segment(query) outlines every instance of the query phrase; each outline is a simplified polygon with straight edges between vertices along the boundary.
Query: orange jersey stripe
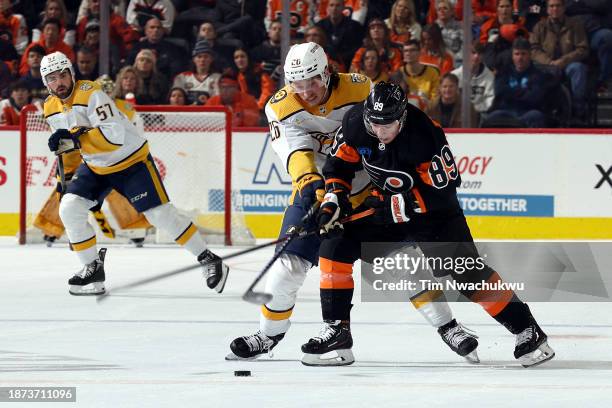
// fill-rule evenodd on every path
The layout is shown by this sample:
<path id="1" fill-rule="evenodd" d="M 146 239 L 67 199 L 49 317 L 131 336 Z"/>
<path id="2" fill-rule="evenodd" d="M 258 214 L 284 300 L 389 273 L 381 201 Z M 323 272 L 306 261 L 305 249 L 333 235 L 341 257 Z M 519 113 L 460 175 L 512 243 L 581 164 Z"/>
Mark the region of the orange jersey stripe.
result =
<path id="1" fill-rule="evenodd" d="M 510 290 L 497 291 L 491 290 L 481 290 L 476 292 L 470 297 L 472 301 L 481 305 L 489 315 L 493 317 L 500 313 L 508 304 L 511 300 L 514 294 L 514 292 Z M 498 274 L 494 272 L 487 281 L 488 283 L 501 282 L 502 280 Z"/>

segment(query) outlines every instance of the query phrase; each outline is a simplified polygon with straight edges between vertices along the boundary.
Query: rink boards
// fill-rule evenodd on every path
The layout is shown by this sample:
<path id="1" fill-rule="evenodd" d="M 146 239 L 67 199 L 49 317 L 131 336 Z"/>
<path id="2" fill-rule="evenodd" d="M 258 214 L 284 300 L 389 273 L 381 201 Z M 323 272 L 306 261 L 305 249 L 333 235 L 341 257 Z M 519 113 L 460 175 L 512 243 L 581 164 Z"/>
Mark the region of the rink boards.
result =
<path id="1" fill-rule="evenodd" d="M 462 178 L 459 200 L 468 218 L 474 237 L 482 239 L 612 239 L 612 131 L 588 130 L 556 130 L 521 132 L 514 130 L 499 130 L 491 131 L 479 129 L 474 131 L 448 132 L 449 143 Z M 268 238 L 277 235 L 283 210 L 287 203 L 290 191 L 290 179 L 270 146 L 267 131 L 262 129 L 235 130 L 233 136 L 233 156 L 235 173 L 233 177 L 234 208 L 243 214 L 248 226 L 257 238 Z M 4 128 L 0 134 L 0 235 L 13 235 L 17 232 L 19 200 L 19 135 L 17 130 Z M 207 196 L 218 195 L 223 191 L 214 183 L 204 183 Z M 213 214 L 222 214 L 217 200 L 210 200 L 209 211 Z M 150 140 L 153 155 L 163 163 L 165 152 L 156 155 L 155 140 Z M 42 174 L 52 170 L 52 163 L 41 169 Z M 165 169 L 171 175 L 172 165 Z"/>

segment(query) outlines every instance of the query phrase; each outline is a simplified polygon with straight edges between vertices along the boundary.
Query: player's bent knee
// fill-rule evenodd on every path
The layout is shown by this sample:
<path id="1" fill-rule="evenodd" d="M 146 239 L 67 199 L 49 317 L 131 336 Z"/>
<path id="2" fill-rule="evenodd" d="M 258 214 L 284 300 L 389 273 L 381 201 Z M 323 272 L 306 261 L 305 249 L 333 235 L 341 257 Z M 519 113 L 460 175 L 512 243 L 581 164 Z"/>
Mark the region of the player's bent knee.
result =
<path id="1" fill-rule="evenodd" d="M 65 225 L 87 223 L 89 207 L 90 209 L 95 203 L 95 202 L 74 194 L 68 193 L 62 197 L 59 207 L 59 214 L 62 221 Z"/>

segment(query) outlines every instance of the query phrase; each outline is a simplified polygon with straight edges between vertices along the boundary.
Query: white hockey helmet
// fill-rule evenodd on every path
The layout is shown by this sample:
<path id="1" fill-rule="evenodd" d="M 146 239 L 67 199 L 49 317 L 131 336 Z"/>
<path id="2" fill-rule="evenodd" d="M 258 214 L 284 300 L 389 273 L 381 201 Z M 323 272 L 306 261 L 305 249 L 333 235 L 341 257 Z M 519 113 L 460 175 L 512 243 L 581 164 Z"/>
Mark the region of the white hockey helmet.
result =
<path id="1" fill-rule="evenodd" d="M 58 51 L 47 55 L 42 58 L 40 67 L 40 71 L 42 79 L 44 85 L 48 88 L 46 77 L 50 74 L 57 71 L 62 71 L 66 69 L 70 71 L 72 78 L 74 84 L 75 80 L 75 73 L 71 62 L 66 55 Z"/>
<path id="2" fill-rule="evenodd" d="M 292 46 L 287 54 L 284 66 L 284 73 L 286 83 L 307 79 L 320 75 L 322 80 L 326 87 L 329 86 L 330 76 L 328 70 L 328 59 L 322 47 L 312 41 L 307 43 L 297 44 Z"/>

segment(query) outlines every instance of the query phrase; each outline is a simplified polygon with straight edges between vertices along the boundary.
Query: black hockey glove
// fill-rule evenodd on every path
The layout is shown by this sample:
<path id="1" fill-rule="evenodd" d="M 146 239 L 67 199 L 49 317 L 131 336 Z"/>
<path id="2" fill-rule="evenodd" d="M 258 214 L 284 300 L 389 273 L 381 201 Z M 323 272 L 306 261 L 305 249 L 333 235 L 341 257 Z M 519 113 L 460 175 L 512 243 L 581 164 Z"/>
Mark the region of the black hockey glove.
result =
<path id="1" fill-rule="evenodd" d="M 313 206 L 316 201 L 323 201 L 325 193 L 325 184 L 321 176 L 317 174 L 311 174 L 303 177 L 298 183 L 298 190 L 300 198 L 300 205 L 307 211 Z"/>
<path id="2" fill-rule="evenodd" d="M 76 127 L 70 131 L 66 129 L 59 129 L 50 136 L 48 140 L 48 146 L 51 151 L 59 154 L 74 150 L 79 148 L 79 142 L 78 138 L 83 134 L 90 130 L 90 128 L 82 127 Z"/>
<path id="3" fill-rule="evenodd" d="M 411 192 L 407 192 L 390 195 L 385 195 L 375 191 L 364 200 L 364 205 L 375 210 L 374 214 L 371 217 L 371 222 L 378 225 L 385 225 L 397 223 L 404 223 L 410 221 L 410 216 L 418 208 L 418 203 Z"/>
<path id="4" fill-rule="evenodd" d="M 319 235 L 324 236 L 333 231 L 339 232 L 339 231 L 343 230 L 343 226 L 339 221 L 350 213 L 352 208 L 349 199 L 349 193 L 345 190 L 332 190 L 326 193 L 317 215 L 317 222 L 319 229 Z"/>

